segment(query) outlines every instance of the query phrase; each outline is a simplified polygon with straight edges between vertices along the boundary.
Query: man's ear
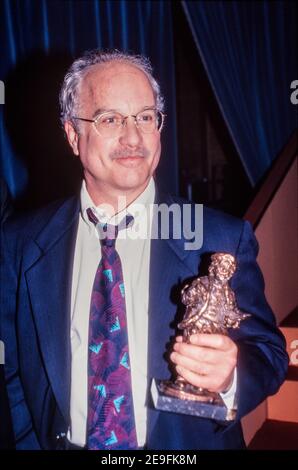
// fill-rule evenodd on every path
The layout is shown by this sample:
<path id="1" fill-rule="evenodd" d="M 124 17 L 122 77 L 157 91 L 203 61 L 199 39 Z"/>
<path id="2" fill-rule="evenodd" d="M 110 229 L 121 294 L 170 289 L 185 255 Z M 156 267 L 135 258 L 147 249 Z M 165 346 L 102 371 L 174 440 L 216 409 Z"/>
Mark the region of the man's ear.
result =
<path id="1" fill-rule="evenodd" d="M 74 154 L 78 156 L 79 155 L 79 151 L 78 146 L 79 136 L 73 125 L 70 121 L 66 121 L 64 124 L 64 129 L 69 143 L 72 148 Z"/>

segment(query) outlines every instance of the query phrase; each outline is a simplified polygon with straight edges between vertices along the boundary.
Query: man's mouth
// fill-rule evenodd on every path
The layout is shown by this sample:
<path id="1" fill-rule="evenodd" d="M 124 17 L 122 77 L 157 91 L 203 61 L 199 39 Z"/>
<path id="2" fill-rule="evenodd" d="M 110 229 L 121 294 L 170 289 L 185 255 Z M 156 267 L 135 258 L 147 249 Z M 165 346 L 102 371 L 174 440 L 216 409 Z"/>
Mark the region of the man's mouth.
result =
<path id="1" fill-rule="evenodd" d="M 121 155 L 115 158 L 116 159 L 137 159 L 144 158 L 144 156 L 142 155 Z"/>
<path id="2" fill-rule="evenodd" d="M 120 165 L 133 168 L 143 163 L 144 157 L 140 156 L 131 156 L 127 155 L 129 156 L 118 157 L 115 159 L 114 160 Z"/>

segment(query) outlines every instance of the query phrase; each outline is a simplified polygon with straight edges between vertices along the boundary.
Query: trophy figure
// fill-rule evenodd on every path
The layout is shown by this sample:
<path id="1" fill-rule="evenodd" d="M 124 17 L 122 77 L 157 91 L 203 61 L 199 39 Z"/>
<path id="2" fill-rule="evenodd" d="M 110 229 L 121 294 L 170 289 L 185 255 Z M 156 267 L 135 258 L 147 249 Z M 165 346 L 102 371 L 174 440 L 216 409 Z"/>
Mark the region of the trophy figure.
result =
<path id="1" fill-rule="evenodd" d="M 183 341 L 190 343 L 190 336 L 197 333 L 204 333 L 209 334 L 214 333 L 228 335 L 228 328 L 239 329 L 240 322 L 251 315 L 240 312 L 236 303 L 235 295 L 228 282 L 236 270 L 235 258 L 231 255 L 226 253 L 216 253 L 211 256 L 208 276 L 199 277 L 190 284 L 184 287 L 181 294 L 182 302 L 187 307 L 183 320 L 178 324 L 178 328 L 183 330 Z M 178 375 L 174 381 L 154 381 L 152 388 L 153 401 L 157 409 L 193 415 L 227 421 L 234 420 L 236 412 L 232 409 L 228 410 L 219 394 L 191 385 L 182 377 Z"/>

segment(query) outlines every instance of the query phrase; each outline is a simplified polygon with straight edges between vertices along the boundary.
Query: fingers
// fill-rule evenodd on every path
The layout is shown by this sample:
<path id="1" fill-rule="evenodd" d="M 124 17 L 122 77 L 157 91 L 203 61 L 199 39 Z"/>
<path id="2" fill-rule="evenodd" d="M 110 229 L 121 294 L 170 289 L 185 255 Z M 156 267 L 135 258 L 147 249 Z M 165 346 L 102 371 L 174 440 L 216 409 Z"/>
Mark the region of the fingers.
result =
<path id="1" fill-rule="evenodd" d="M 234 342 L 227 336 L 220 334 L 211 334 L 199 333 L 191 335 L 190 340 L 190 344 L 204 347 L 208 347 L 223 350 L 221 351 L 228 350 Z M 181 343 L 183 342 L 183 336 L 176 336 L 176 342 Z"/>
<path id="2" fill-rule="evenodd" d="M 194 385 L 199 387 L 206 388 L 211 391 L 221 392 L 226 389 L 228 384 L 230 384 L 237 362 L 237 354 L 238 350 L 236 344 L 227 336 L 216 334 L 197 334 L 191 336 L 190 343 L 183 342 L 182 336 L 177 337 L 170 358 L 175 365 L 177 371 L 185 380 Z"/>
<path id="3" fill-rule="evenodd" d="M 178 354 L 180 353 L 173 352 L 170 357 L 173 362 L 179 366 L 177 367 L 181 367 L 183 368 L 201 375 L 208 375 L 213 373 L 214 371 L 214 366 L 211 364 L 200 362 L 194 358 L 194 359 L 184 355 Z"/>
<path id="4" fill-rule="evenodd" d="M 209 348 L 198 346 L 194 346 L 194 345 L 182 342 L 176 342 L 173 347 L 174 352 L 178 353 L 180 355 L 187 357 L 196 361 L 212 364 L 216 362 L 217 358 L 217 354 L 214 354 L 214 350 Z"/>
<path id="5" fill-rule="evenodd" d="M 210 391 L 220 393 L 229 389 L 233 381 L 234 373 L 234 368 L 224 368 L 222 367 L 218 369 L 211 366 L 207 367 L 193 366 L 196 371 L 188 368 L 181 365 L 177 365 L 176 370 L 179 376 L 183 377 L 186 381 L 195 386 L 198 387 L 204 388 Z M 206 373 L 197 373 L 198 369 L 199 370 Z"/>
<path id="6" fill-rule="evenodd" d="M 221 378 L 216 377 L 207 375 L 199 375 L 194 372 L 184 368 L 178 365 L 176 369 L 178 374 L 184 378 L 187 382 L 197 387 L 200 387 L 208 390 L 212 392 L 222 392 L 222 382 Z"/>
<path id="7" fill-rule="evenodd" d="M 178 336 L 175 338 L 176 342 L 182 343 L 183 341 L 183 337 L 182 336 Z"/>
<path id="8" fill-rule="evenodd" d="M 190 342 L 191 344 L 199 346 L 212 348 L 220 350 L 225 351 L 231 348 L 232 345 L 234 344 L 232 340 L 227 336 L 220 334 L 204 334 L 200 333 L 202 334 L 196 334 L 191 336 L 190 338 Z"/>
<path id="9" fill-rule="evenodd" d="M 238 349 L 236 345 L 228 336 L 213 334 L 197 334 L 191 336 L 190 343 L 183 342 L 183 337 L 177 337 L 173 347 L 174 351 L 189 358 L 211 364 L 217 363 L 222 360 L 226 360 L 230 358 L 236 361 Z"/>

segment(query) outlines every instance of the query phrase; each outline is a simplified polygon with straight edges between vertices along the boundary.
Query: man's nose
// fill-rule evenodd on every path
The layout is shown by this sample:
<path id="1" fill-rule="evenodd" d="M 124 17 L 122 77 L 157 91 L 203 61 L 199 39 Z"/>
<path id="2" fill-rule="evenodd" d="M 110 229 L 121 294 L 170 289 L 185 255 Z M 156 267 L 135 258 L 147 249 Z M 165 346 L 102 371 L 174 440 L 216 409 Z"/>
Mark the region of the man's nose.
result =
<path id="1" fill-rule="evenodd" d="M 120 136 L 120 140 L 119 138 L 121 144 L 126 145 L 130 147 L 135 147 L 139 145 L 142 140 L 142 134 L 138 127 L 137 127 L 135 118 L 134 116 L 130 116 L 125 119 L 125 121 L 123 124 Z"/>

